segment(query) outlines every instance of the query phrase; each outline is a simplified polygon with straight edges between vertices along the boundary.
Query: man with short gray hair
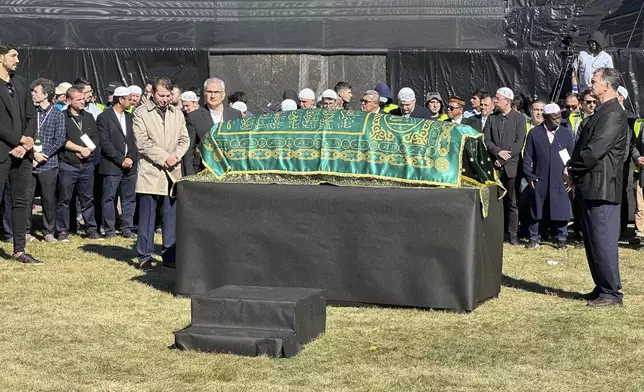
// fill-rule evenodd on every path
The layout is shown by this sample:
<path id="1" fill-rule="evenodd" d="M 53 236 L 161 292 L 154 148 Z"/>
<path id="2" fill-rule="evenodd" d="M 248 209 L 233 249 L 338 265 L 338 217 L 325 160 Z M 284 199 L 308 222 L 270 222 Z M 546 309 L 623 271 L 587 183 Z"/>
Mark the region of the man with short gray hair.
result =
<path id="1" fill-rule="evenodd" d="M 378 92 L 374 90 L 367 90 L 360 101 L 361 109 L 363 112 L 372 113 L 380 113 L 380 96 Z"/>
<path id="2" fill-rule="evenodd" d="M 188 114 L 186 118 L 186 124 L 190 140 L 190 146 L 187 152 L 183 158 L 184 171 L 185 175 L 192 175 L 203 169 L 199 152 L 194 149 L 214 126 L 224 121 L 237 119 L 242 117 L 242 113 L 223 103 L 226 96 L 226 89 L 225 82 L 218 78 L 210 78 L 205 81 L 203 94 L 206 105 Z"/>
<path id="3" fill-rule="evenodd" d="M 623 176 L 623 167 L 629 153 L 629 128 L 624 111 L 617 99 L 617 91 L 621 77 L 620 73 L 613 68 L 600 68 L 594 74 L 591 80 L 592 91 L 599 99 L 601 104 L 591 118 L 582 125 L 579 138 L 572 155 L 567 164 L 567 170 L 569 177 L 565 179 L 569 186 L 575 185 L 582 201 L 582 230 L 588 263 L 595 286 L 592 292 L 588 295 L 588 305 L 592 307 L 603 307 L 622 306 L 622 298 L 619 268 L 618 240 L 620 233 L 620 204 L 622 200 Z"/>

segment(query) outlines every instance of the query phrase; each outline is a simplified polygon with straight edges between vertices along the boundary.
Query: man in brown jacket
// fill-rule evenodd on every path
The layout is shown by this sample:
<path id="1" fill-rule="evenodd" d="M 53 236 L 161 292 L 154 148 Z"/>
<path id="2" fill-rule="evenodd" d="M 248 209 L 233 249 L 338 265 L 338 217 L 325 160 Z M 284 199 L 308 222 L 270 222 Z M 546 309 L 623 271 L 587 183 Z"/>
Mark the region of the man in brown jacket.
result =
<path id="1" fill-rule="evenodd" d="M 140 157 L 136 189 L 139 199 L 139 221 L 137 243 L 137 249 L 140 269 L 152 268 L 154 244 L 155 219 L 157 203 L 162 205 L 162 255 L 163 265 L 173 268 L 175 263 L 176 200 L 171 193 L 172 187 L 182 176 L 181 159 L 189 148 L 189 138 L 183 113 L 171 104 L 173 86 L 168 78 L 157 78 L 153 85 L 152 99 L 134 111 L 133 128 L 136 144 Z"/>

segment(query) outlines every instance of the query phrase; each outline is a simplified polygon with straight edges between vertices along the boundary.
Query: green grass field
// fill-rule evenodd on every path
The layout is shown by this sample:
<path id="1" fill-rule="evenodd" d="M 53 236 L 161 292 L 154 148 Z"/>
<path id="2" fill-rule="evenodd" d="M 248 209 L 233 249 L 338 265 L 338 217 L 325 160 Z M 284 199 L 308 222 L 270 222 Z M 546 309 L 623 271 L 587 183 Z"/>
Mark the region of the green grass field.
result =
<path id="1" fill-rule="evenodd" d="M 546 245 L 534 251 L 506 246 L 504 265 L 505 283 L 499 299 L 488 301 L 470 314 L 406 309 L 328 307 L 326 334 L 305 347 L 302 353 L 291 359 L 250 358 L 179 351 L 168 348 L 174 343 L 173 332 L 190 324 L 190 301 L 172 297 L 173 271 L 159 268 L 143 274 L 130 264 L 134 259 L 133 241 L 118 239 L 90 242 L 74 236 L 71 243 L 46 244 L 33 241 L 27 249 L 45 260 L 46 266 L 30 267 L 7 260 L 0 264 L 1 316 L 0 391 L 427 391 L 644 391 L 644 254 L 623 247 L 620 251 L 625 308 L 592 310 L 583 301 L 570 299 L 570 293 L 587 292 L 593 287 L 583 250 L 558 251 Z M 0 247 L 7 254 L 11 247 L 5 243 Z M 558 265 L 548 265 L 547 260 L 558 260 Z"/>

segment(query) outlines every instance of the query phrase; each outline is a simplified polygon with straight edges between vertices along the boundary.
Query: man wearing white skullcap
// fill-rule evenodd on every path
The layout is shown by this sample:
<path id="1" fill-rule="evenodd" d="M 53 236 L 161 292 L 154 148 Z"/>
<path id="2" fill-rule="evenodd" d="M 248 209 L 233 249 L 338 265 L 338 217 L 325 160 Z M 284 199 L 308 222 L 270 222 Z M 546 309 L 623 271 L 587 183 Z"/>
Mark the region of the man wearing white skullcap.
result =
<path id="1" fill-rule="evenodd" d="M 322 108 L 332 110 L 330 109 L 335 109 L 339 108 L 338 105 L 338 98 L 337 94 L 334 90 L 328 89 L 323 91 L 322 96 Z"/>
<path id="2" fill-rule="evenodd" d="M 294 100 L 288 99 L 286 99 L 282 101 L 281 106 L 281 111 L 285 112 L 286 111 L 292 111 L 297 110 L 297 104 Z"/>
<path id="3" fill-rule="evenodd" d="M 230 105 L 232 108 L 237 110 L 241 112 L 242 113 L 242 117 L 246 117 L 248 108 L 247 107 L 246 103 L 245 103 L 241 101 L 237 101 Z"/>
<path id="4" fill-rule="evenodd" d="M 391 111 L 391 115 L 401 116 L 411 118 L 431 119 L 431 112 L 426 108 L 416 105 L 416 97 L 414 92 L 411 88 L 405 87 L 398 92 L 398 108 Z"/>
<path id="5" fill-rule="evenodd" d="M 308 88 L 305 88 L 299 92 L 298 97 L 300 100 L 300 105 L 302 109 L 308 109 L 315 108 L 315 95 L 314 91 Z"/>
<path id="6" fill-rule="evenodd" d="M 134 109 L 141 105 L 142 90 L 139 86 L 133 85 L 128 87 L 129 90 L 131 94 L 131 101 L 132 107 L 130 108 Z"/>
<path id="7" fill-rule="evenodd" d="M 530 193 L 531 200 L 531 221 L 529 226 L 530 240 L 526 247 L 530 249 L 539 247 L 540 243 L 539 233 L 541 225 L 550 223 L 557 230 L 556 239 L 556 248 L 561 249 L 567 249 L 566 243 L 568 235 L 567 226 L 570 219 L 570 203 L 568 193 L 572 189 L 565 184 L 564 175 L 566 164 L 572 154 L 574 146 L 574 139 L 570 129 L 561 124 L 562 114 L 559 106 L 553 102 L 544 106 L 544 123 L 531 130 L 527 137 L 523 159 L 523 171 L 530 187 L 534 191 Z"/>
<path id="8" fill-rule="evenodd" d="M 101 199 L 96 201 L 97 208 L 101 208 L 104 229 L 106 238 L 116 237 L 116 215 L 114 207 L 118 190 L 120 190 L 120 195 L 122 214 L 122 222 L 121 227 L 123 238 L 133 238 L 134 224 L 134 216 L 136 204 L 136 192 L 137 172 L 139 156 L 133 130 L 133 116 L 126 111 L 131 105 L 132 89 L 120 86 L 113 93 L 113 104 L 99 115 L 96 123 L 99 136 L 101 157 L 99 167 L 99 172 L 102 177 L 102 188 Z M 100 207 L 97 206 L 100 200 Z"/>
<path id="9" fill-rule="evenodd" d="M 485 123 L 484 130 L 485 143 L 488 151 L 492 156 L 497 173 L 507 192 L 504 201 L 505 206 L 504 211 L 507 215 L 507 231 L 509 235 L 510 245 L 519 245 L 518 236 L 519 213 L 517 202 L 515 181 L 519 167 L 519 162 L 526 134 L 525 116 L 512 109 L 512 102 L 514 98 L 514 92 L 505 86 L 497 90 L 494 100 L 497 111 L 488 117 Z"/>

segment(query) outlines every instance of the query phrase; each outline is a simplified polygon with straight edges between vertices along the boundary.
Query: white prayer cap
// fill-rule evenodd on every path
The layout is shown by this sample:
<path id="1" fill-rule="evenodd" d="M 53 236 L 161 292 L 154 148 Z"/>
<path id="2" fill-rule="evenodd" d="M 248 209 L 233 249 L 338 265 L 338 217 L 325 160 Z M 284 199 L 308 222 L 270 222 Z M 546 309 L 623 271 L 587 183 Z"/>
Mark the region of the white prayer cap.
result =
<path id="1" fill-rule="evenodd" d="M 620 94 L 624 99 L 628 99 L 628 92 L 626 88 L 622 86 L 619 86 L 617 90 L 618 94 Z"/>
<path id="2" fill-rule="evenodd" d="M 415 94 L 413 90 L 411 88 L 405 87 L 399 91 L 398 96 L 398 100 L 401 101 L 407 101 L 407 102 L 416 100 Z"/>
<path id="3" fill-rule="evenodd" d="M 72 87 L 72 84 L 71 84 L 67 82 L 61 82 L 55 89 L 55 94 L 58 95 L 66 94 L 67 90 Z"/>
<path id="4" fill-rule="evenodd" d="M 236 102 L 234 102 L 231 106 L 232 108 L 244 113 L 247 111 L 247 106 L 244 102 L 238 101 Z"/>
<path id="5" fill-rule="evenodd" d="M 315 100 L 315 95 L 314 91 L 308 88 L 305 88 L 299 92 L 298 96 L 300 100 L 305 99 L 311 100 Z"/>
<path id="6" fill-rule="evenodd" d="M 199 100 L 195 92 L 191 91 L 187 91 L 183 93 L 182 93 L 180 98 L 181 98 L 182 101 L 193 102 L 198 102 Z"/>
<path id="7" fill-rule="evenodd" d="M 295 101 L 290 99 L 286 99 L 282 101 L 281 106 L 281 110 L 284 111 L 292 111 L 297 109 L 297 105 Z"/>
<path id="8" fill-rule="evenodd" d="M 117 87 L 114 91 L 113 96 L 116 97 L 125 97 L 130 95 L 131 94 L 131 90 L 130 92 L 129 88 L 121 86 L 122 87 Z"/>
<path id="9" fill-rule="evenodd" d="M 544 106 L 544 114 L 552 114 L 561 112 L 561 110 L 558 104 L 554 103 L 550 103 Z"/>
<path id="10" fill-rule="evenodd" d="M 322 94 L 322 98 L 327 98 L 338 99 L 337 94 L 334 90 L 328 89 L 326 90 L 324 90 Z"/>
<path id="11" fill-rule="evenodd" d="M 514 95 L 513 91 L 509 88 L 505 87 L 501 87 L 503 88 L 499 88 L 496 93 L 501 95 L 506 98 L 510 100 L 512 100 L 514 99 Z"/>
<path id="12" fill-rule="evenodd" d="M 127 88 L 130 90 L 131 94 L 135 94 L 142 95 L 142 91 L 141 87 L 134 85 L 130 86 Z"/>

